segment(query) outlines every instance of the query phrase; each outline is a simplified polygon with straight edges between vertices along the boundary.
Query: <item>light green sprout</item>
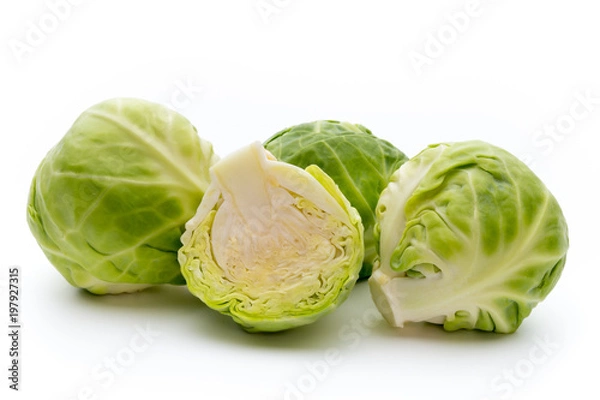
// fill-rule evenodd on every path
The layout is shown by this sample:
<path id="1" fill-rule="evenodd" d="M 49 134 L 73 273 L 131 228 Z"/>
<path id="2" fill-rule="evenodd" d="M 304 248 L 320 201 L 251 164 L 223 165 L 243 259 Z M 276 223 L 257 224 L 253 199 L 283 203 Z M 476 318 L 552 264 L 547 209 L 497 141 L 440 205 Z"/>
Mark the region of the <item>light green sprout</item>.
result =
<path id="1" fill-rule="evenodd" d="M 189 121 L 179 114 L 160 105 L 137 99 L 124 98 L 107 100 L 84 111 L 59 143 L 48 153 L 39 166 L 32 181 L 28 205 L 28 221 L 31 231 L 49 260 L 70 284 L 97 294 L 132 292 L 157 284 L 185 284 L 176 259 L 185 222 L 192 217 L 209 183 L 209 167 L 217 160 L 210 143 L 199 138 L 196 130 Z"/>
<path id="2" fill-rule="evenodd" d="M 411 321 L 426 321 L 443 325 L 445 330 L 472 329 L 505 333 L 514 332 L 537 304 L 544 299 L 556 284 L 564 267 L 568 245 L 567 224 L 557 201 L 536 175 L 522 162 L 504 150 L 480 141 L 432 145 L 397 170 L 378 202 L 375 234 L 379 244 L 379 254 L 373 274 L 369 281 L 375 303 L 391 325 L 400 327 Z"/>

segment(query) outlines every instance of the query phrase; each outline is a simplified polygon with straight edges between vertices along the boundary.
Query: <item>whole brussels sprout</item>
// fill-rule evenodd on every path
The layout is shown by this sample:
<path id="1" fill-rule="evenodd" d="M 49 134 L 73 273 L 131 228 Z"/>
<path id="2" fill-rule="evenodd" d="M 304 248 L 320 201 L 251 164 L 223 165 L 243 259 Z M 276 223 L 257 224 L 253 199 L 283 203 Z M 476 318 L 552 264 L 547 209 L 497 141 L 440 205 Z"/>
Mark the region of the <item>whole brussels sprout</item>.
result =
<path id="1" fill-rule="evenodd" d="M 130 98 L 108 100 L 93 106 L 82 113 L 59 143 L 51 149 L 39 166 L 31 184 L 28 206 L 28 221 L 31 231 L 49 260 L 70 284 L 97 294 L 116 293 L 136 291 L 157 284 L 185 284 L 176 259 L 185 222 L 192 217 L 209 183 L 209 167 L 217 160 L 210 143 L 199 138 L 196 129 L 181 115 L 158 104 Z"/>
<path id="2" fill-rule="evenodd" d="M 363 229 L 358 212 L 352 207 L 330 178 L 315 165 L 303 169 L 277 160 L 257 142 L 224 158 L 211 168 L 212 182 L 195 215 L 186 225 L 186 230 L 182 237 L 183 246 L 179 252 L 179 260 L 190 291 L 210 307 L 231 317 L 247 331 L 278 331 L 311 323 L 334 309 L 346 298 L 357 280 L 363 257 Z"/>
<path id="3" fill-rule="evenodd" d="M 392 144 L 373 135 L 371 131 L 361 125 L 329 120 L 321 120 L 294 126 L 278 132 L 265 142 L 264 146 L 278 159 L 303 168 L 313 164 L 318 166 L 334 180 L 353 207 L 357 209 L 361 217 L 365 232 L 364 237 L 365 256 L 359 279 L 370 277 L 372 266 L 376 253 L 376 242 L 373 235 L 373 228 L 375 220 L 375 210 L 380 193 L 388 183 L 392 173 L 409 159 Z"/>
<path id="4" fill-rule="evenodd" d="M 537 304 L 544 299 L 556 284 L 564 267 L 568 245 L 567 224 L 557 201 L 536 175 L 518 159 L 506 151 L 481 141 L 431 145 L 401 167 L 394 174 L 378 203 L 375 235 L 379 242 L 379 253 L 372 276 L 369 281 L 375 303 L 390 324 L 401 327 L 407 321 L 426 321 L 443 325 L 445 330 L 473 329 L 503 333 L 514 332 Z"/>

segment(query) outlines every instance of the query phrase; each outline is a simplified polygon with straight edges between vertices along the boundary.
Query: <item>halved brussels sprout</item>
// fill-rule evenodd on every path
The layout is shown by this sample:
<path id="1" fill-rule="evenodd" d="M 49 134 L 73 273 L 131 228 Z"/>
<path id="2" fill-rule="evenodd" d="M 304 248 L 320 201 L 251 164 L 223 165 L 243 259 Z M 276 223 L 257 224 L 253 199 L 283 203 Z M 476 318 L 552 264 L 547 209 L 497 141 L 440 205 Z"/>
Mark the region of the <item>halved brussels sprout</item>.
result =
<path id="1" fill-rule="evenodd" d="M 379 242 L 379 254 L 373 274 L 369 281 L 375 303 L 389 323 L 400 327 L 408 321 L 426 321 L 442 325 L 446 330 L 473 329 L 506 333 L 514 332 L 537 304 L 544 299 L 556 284 L 564 267 L 568 245 L 567 224 L 556 199 L 530 169 L 518 159 L 504 150 L 480 141 L 432 145 L 405 164 L 394 175 L 378 202 L 375 235 Z"/>
<path id="2" fill-rule="evenodd" d="M 365 255 L 360 275 L 361 280 L 371 275 L 373 261 L 376 254 L 376 242 L 373 236 L 373 228 L 375 220 L 375 208 L 381 192 L 388 183 L 392 173 L 409 159 L 392 144 L 373 135 L 371 131 L 361 125 L 329 120 L 321 120 L 294 126 L 279 132 L 265 142 L 265 147 L 278 159 L 303 168 L 313 164 L 318 166 L 333 179 L 350 202 L 359 211 L 365 231 L 364 237 Z"/>
<path id="3" fill-rule="evenodd" d="M 224 158 L 211 168 L 212 182 L 196 214 L 186 225 L 186 230 L 181 239 L 184 246 L 179 250 L 179 260 L 190 291 L 210 307 L 231 317 L 249 332 L 283 330 L 311 323 L 321 316 L 331 311 L 347 298 L 357 279 L 363 257 L 363 229 L 358 212 L 352 207 L 331 179 L 319 167 L 311 166 L 305 170 L 277 160 L 257 142 Z"/>
<path id="4" fill-rule="evenodd" d="M 84 111 L 59 143 L 48 153 L 39 166 L 32 181 L 28 205 L 28 221 L 31 231 L 49 260 L 71 284 L 97 294 L 132 292 L 157 284 L 185 284 L 176 259 L 185 222 L 192 217 L 209 183 L 209 167 L 217 160 L 210 143 L 199 138 L 196 130 L 189 121 L 179 114 L 160 105 L 137 99 L 123 98 L 104 101 Z"/>

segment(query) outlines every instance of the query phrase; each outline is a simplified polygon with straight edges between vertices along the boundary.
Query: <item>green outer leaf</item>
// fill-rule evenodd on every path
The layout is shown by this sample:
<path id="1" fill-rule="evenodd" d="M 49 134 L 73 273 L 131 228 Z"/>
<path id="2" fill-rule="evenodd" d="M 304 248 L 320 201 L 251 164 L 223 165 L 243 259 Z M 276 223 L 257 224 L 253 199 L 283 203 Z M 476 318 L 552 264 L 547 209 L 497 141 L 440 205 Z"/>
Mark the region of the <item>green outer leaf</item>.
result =
<path id="1" fill-rule="evenodd" d="M 266 152 L 256 142 L 254 147 L 245 148 L 225 158 L 212 169 L 213 180 L 195 216 L 186 225 L 186 230 L 181 239 L 183 245 L 179 251 L 179 262 L 189 290 L 211 308 L 231 317 L 248 332 L 271 332 L 284 330 L 312 323 L 322 316 L 332 311 L 345 301 L 357 280 L 363 257 L 362 237 L 363 229 L 359 214 L 350 204 L 330 177 L 317 166 L 309 166 L 304 170 L 289 164 L 265 158 Z M 313 280 L 292 286 L 286 285 L 286 280 L 272 283 L 240 281 L 233 278 L 228 266 L 219 264 L 214 253 L 214 241 L 213 232 L 216 217 L 224 203 L 226 197 L 237 204 L 252 203 L 263 196 L 260 181 L 262 177 L 270 182 L 277 182 L 277 187 L 282 187 L 303 199 L 324 205 L 334 215 L 343 219 L 351 241 L 344 244 L 349 258 L 322 265 L 320 274 Z M 244 173 L 244 179 L 252 182 L 253 191 L 247 193 L 253 198 L 242 198 L 247 188 L 229 186 L 227 180 L 233 182 L 239 179 L 239 173 Z M 247 207 L 244 221 L 252 222 L 253 214 L 261 205 L 257 203 Z M 268 285 L 257 297 L 251 296 L 250 290 L 258 285 Z M 233 194 L 221 192 L 224 187 L 241 191 Z M 299 256 L 296 264 L 300 268 L 305 258 Z M 299 302 L 288 301 L 293 296 L 302 296 Z M 261 235 L 255 231 L 252 240 L 261 240 Z M 237 230 L 243 231 L 244 227 L 238 225 Z M 325 282 L 327 275 L 334 279 Z M 316 295 L 319 301 L 311 302 Z M 253 266 L 256 271 L 262 266 Z M 266 271 L 272 267 L 264 265 Z M 269 275 L 270 281 L 276 275 Z M 270 211 L 263 216 L 272 215 Z M 275 208 L 274 213 L 280 212 Z"/>
<path id="2" fill-rule="evenodd" d="M 514 332 L 537 304 L 544 299 L 556 284 L 564 267 L 568 245 L 567 225 L 557 201 L 530 169 L 510 153 L 484 142 L 470 141 L 457 143 L 432 145 L 400 168 L 382 194 L 378 205 L 375 235 L 380 244 L 380 252 L 370 284 L 375 301 L 388 321 L 395 326 L 401 326 L 408 321 L 428 321 L 443 324 L 446 330 L 475 329 L 505 333 Z"/>
<path id="3" fill-rule="evenodd" d="M 322 120 L 293 126 L 278 132 L 264 143 L 265 148 L 271 152 L 276 158 L 302 168 L 313 164 L 318 166 L 332 178 L 349 201 L 359 211 L 365 230 L 365 259 L 360 275 L 361 279 L 370 276 L 373 262 L 376 252 L 376 245 L 372 231 L 375 220 L 374 211 L 381 192 L 387 184 L 392 173 L 409 159 L 392 144 L 373 135 L 371 131 L 361 125 L 329 120 Z"/>
<path id="4" fill-rule="evenodd" d="M 32 181 L 28 205 L 28 221 L 31 231 L 49 260 L 71 284 L 98 294 L 134 291 L 156 284 L 181 284 L 185 282 L 179 270 L 176 254 L 184 224 L 194 213 L 209 183 L 208 169 L 216 160 L 211 144 L 199 138 L 195 128 L 181 115 L 160 105 L 142 100 L 124 98 L 104 101 L 83 112 L 59 143 L 48 153 L 39 166 Z"/>

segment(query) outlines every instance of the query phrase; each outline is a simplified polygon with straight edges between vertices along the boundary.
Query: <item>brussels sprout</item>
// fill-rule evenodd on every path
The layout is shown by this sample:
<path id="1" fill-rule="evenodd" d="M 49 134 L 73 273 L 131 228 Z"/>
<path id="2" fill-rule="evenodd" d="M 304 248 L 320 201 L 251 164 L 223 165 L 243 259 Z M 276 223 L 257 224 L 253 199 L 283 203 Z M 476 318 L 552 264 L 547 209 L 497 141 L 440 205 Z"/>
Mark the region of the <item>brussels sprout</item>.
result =
<path id="1" fill-rule="evenodd" d="M 480 141 L 469 141 L 457 143 L 432 145 L 405 164 L 394 175 L 378 202 L 375 235 L 379 242 L 379 255 L 369 282 L 375 304 L 391 325 L 401 327 L 407 321 L 426 321 L 443 325 L 445 330 L 472 329 L 505 333 L 514 332 L 537 304 L 544 299 L 556 284 L 564 267 L 568 245 L 567 225 L 557 201 L 533 172 L 517 158 L 504 150 Z"/>
<path id="2" fill-rule="evenodd" d="M 132 292 L 157 284 L 185 284 L 176 259 L 185 222 L 192 217 L 209 183 L 209 168 L 216 160 L 211 144 L 199 138 L 195 128 L 183 116 L 160 105 L 137 99 L 122 98 L 109 100 L 96 105 L 83 112 L 59 143 L 51 149 L 39 166 L 32 181 L 28 205 L 28 221 L 31 231 L 49 260 L 71 284 L 97 294 Z"/>
<path id="3" fill-rule="evenodd" d="M 381 192 L 388 183 L 392 173 L 398 169 L 408 158 L 390 143 L 376 137 L 365 126 L 337 121 L 316 121 L 295 126 L 281 131 L 266 141 L 264 145 L 277 159 L 305 168 L 312 164 L 317 165 L 334 180 L 342 192 L 360 214 L 365 232 L 364 236 L 365 256 L 359 279 L 370 277 L 372 269 L 372 264 L 376 254 L 376 242 L 373 236 L 373 228 L 375 220 L 375 208 Z"/>
<path id="4" fill-rule="evenodd" d="M 190 291 L 213 309 L 230 316 L 248 332 L 279 331 L 311 323 L 334 309 L 347 298 L 357 279 L 363 256 L 363 229 L 358 212 L 352 207 L 330 178 L 317 165 L 303 169 L 277 160 L 257 142 L 241 149 L 218 162 L 211 169 L 212 182 L 195 215 L 186 225 L 186 230 L 181 239 L 183 246 L 179 252 L 179 260 Z"/>

